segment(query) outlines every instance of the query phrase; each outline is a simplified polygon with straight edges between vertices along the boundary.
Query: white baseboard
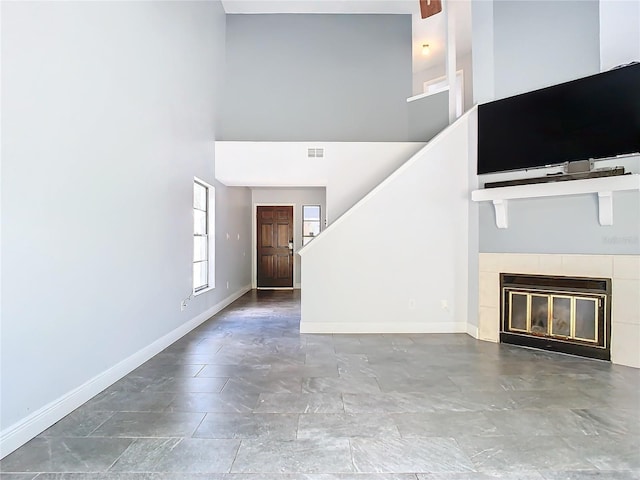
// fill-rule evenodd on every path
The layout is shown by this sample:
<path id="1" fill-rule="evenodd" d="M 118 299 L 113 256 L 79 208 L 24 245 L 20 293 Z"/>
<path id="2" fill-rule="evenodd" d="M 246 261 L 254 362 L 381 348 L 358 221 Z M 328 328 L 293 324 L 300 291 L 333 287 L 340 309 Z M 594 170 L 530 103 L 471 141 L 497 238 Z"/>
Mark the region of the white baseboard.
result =
<path id="1" fill-rule="evenodd" d="M 378 322 L 374 323 L 360 322 L 353 322 L 349 323 L 339 322 L 301 322 L 300 327 L 301 333 L 340 334 L 411 333 L 467 333 L 467 323 L 443 322 L 424 323 L 422 322 Z"/>
<path id="2" fill-rule="evenodd" d="M 478 327 L 467 323 L 467 326 L 466 333 L 476 339 L 478 339 Z"/>
<path id="3" fill-rule="evenodd" d="M 48 428 L 80 406 L 182 337 L 252 289 L 247 285 L 195 317 L 149 345 L 104 371 L 78 387 L 70 391 L 7 428 L 0 431 L 0 460 Z"/>

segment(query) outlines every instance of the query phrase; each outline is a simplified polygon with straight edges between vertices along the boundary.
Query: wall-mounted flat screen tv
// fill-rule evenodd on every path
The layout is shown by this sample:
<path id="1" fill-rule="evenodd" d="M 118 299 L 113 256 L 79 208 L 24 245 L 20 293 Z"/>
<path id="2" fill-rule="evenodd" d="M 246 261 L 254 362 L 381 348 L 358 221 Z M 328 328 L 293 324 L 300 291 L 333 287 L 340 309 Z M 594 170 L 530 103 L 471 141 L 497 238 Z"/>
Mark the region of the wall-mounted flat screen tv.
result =
<path id="1" fill-rule="evenodd" d="M 574 161 L 606 158 L 640 152 L 640 64 L 636 63 L 591 76 L 484 104 L 478 106 L 478 174 L 534 168 Z"/>

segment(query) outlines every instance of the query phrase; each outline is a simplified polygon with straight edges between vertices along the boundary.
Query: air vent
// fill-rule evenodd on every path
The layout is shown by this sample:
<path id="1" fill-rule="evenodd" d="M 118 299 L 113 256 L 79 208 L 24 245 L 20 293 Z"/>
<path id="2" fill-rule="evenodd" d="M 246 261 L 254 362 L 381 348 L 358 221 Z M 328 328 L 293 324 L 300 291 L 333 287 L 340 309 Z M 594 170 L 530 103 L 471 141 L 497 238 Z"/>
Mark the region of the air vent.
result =
<path id="1" fill-rule="evenodd" d="M 308 158 L 323 158 L 324 156 L 324 148 L 308 148 Z"/>

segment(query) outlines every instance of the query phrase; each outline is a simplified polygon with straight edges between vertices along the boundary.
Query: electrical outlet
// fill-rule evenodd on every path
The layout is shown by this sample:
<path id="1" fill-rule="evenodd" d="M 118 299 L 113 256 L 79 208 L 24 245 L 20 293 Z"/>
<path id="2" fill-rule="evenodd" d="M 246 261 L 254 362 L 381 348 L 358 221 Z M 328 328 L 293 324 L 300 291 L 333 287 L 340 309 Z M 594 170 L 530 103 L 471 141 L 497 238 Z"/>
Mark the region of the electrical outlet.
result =
<path id="1" fill-rule="evenodd" d="M 180 304 L 180 311 L 184 311 L 186 309 L 187 305 L 187 304 L 186 300 L 183 300 Z"/>
<path id="2" fill-rule="evenodd" d="M 227 281 L 226 284 L 227 289 L 229 289 L 229 281 Z"/>
<path id="3" fill-rule="evenodd" d="M 411 298 L 410 298 L 408 302 L 408 309 L 411 310 L 415 310 L 416 306 L 416 302 L 415 299 Z"/>
<path id="4" fill-rule="evenodd" d="M 442 299 L 441 302 L 441 309 L 444 310 L 448 310 L 449 308 L 448 303 L 446 299 Z"/>

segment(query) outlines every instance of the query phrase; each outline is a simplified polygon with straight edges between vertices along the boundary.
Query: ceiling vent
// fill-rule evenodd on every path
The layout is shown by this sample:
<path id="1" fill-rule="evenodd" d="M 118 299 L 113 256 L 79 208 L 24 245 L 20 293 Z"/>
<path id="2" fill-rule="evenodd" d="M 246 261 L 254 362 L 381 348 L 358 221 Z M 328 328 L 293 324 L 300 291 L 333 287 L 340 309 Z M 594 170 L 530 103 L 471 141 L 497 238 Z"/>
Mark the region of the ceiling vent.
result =
<path id="1" fill-rule="evenodd" d="M 308 155 L 307 153 L 308 158 L 323 158 L 324 156 L 324 148 L 308 148 Z"/>

